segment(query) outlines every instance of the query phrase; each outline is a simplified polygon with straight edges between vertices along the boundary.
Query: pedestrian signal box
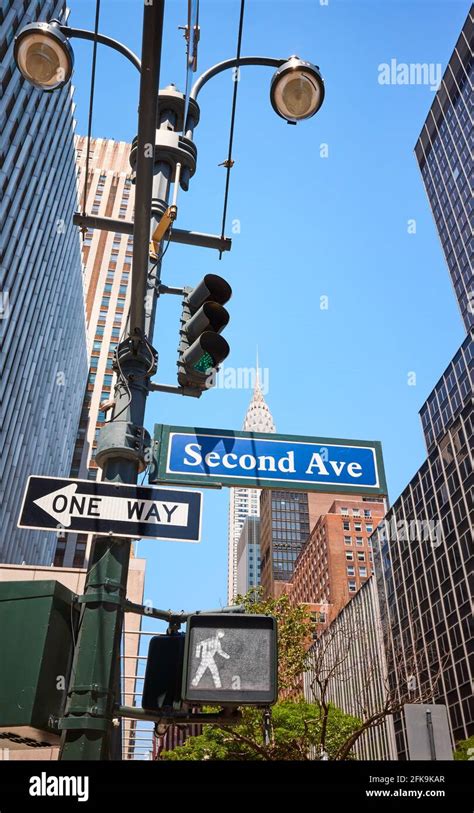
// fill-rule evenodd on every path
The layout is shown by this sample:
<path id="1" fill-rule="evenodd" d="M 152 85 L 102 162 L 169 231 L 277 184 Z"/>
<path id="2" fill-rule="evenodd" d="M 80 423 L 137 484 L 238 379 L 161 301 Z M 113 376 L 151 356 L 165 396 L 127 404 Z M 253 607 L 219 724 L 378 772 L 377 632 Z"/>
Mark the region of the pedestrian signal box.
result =
<path id="1" fill-rule="evenodd" d="M 142 698 L 142 708 L 155 711 L 165 708 L 172 708 L 179 709 L 181 705 L 181 689 L 183 669 L 183 659 L 185 638 L 184 634 L 179 633 L 171 635 L 161 635 L 152 637 L 149 646 Z"/>
<path id="2" fill-rule="evenodd" d="M 188 618 L 185 645 L 182 699 L 190 703 L 204 703 L 229 705 L 269 705 L 277 700 L 277 640 L 276 621 L 273 617 L 260 615 L 227 614 L 197 615 Z"/>

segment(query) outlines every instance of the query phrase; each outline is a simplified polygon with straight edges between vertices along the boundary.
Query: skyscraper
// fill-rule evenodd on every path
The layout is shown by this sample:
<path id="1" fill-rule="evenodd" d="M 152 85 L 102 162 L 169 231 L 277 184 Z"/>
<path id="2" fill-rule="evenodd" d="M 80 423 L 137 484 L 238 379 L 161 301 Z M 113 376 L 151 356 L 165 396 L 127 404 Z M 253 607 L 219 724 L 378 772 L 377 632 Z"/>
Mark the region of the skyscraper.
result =
<path id="1" fill-rule="evenodd" d="M 416 702 L 427 687 L 431 687 L 435 702 L 446 704 L 454 742 L 474 733 L 472 705 L 472 677 L 469 662 L 472 641 L 469 579 L 472 572 L 472 504 L 469 499 L 472 476 L 473 418 L 471 372 L 474 355 L 472 336 L 468 336 L 420 410 L 428 457 L 393 506 L 374 535 L 374 560 L 382 617 L 386 625 L 385 646 L 391 687 L 402 695 L 411 692 L 411 702 Z M 473 302 L 469 269 L 468 218 L 472 211 L 468 180 L 473 170 L 467 147 L 472 132 L 469 108 L 473 99 L 472 15 L 468 15 L 415 149 L 464 321 L 468 328 L 472 326 Z M 407 745 L 403 714 L 394 718 L 398 755 L 406 759 Z M 416 650 L 418 665 L 417 670 L 397 668 L 397 653 Z"/>
<path id="2" fill-rule="evenodd" d="M 260 518 L 254 515 L 250 515 L 246 517 L 238 542 L 237 559 L 237 594 L 244 595 L 251 589 L 260 586 Z"/>
<path id="3" fill-rule="evenodd" d="M 0 562 L 51 565 L 56 541 L 55 533 L 21 529 L 16 528 L 27 475 L 68 476 L 87 373 L 87 362 L 80 240 L 72 219 L 76 204 L 73 104 L 71 85 L 49 94 L 38 90 L 25 81 L 16 66 L 13 55 L 14 36 L 28 22 L 67 17 L 65 0 L 39 0 L 31 4 L 18 0 L 5 0 L 0 11 L 2 61 L 0 72 L 3 97 L 0 127 L 2 131 L 0 184 L 3 203 L 0 216 L 1 243 L 0 306 L 3 359 L 1 400 L 2 436 L 0 451 L 2 462 L 2 535 L 0 539 Z"/>
<path id="4" fill-rule="evenodd" d="M 238 544 L 243 525 L 247 516 L 260 516 L 260 489 L 230 488 L 229 526 L 228 531 L 228 601 L 230 605 L 237 593 L 237 552 Z M 272 416 L 263 394 L 259 379 L 258 360 L 257 360 L 256 378 L 253 395 L 244 420 L 243 430 L 248 431 L 273 433 L 276 431 Z"/>
<path id="5" fill-rule="evenodd" d="M 99 430 L 107 418 L 107 412 L 100 408 L 113 397 L 113 355 L 115 347 L 124 331 L 129 303 L 129 282 L 132 260 L 133 236 L 124 234 L 97 230 L 87 230 L 83 240 L 83 258 L 85 270 L 87 337 L 90 354 L 90 364 L 86 390 L 83 399 L 72 462 L 70 476 L 85 479 L 101 479 L 94 457 Z M 86 211 L 94 215 L 105 216 L 131 221 L 133 217 L 134 189 L 129 161 L 130 145 L 109 139 L 91 139 L 87 185 Z M 58 541 L 55 560 L 55 565 L 83 567 L 91 537 L 86 534 L 68 534 L 66 539 Z M 81 136 L 76 139 L 79 198 L 82 207 L 85 179 L 86 153 L 86 138 Z"/>
<path id="6" fill-rule="evenodd" d="M 266 597 L 277 597 L 284 591 L 293 574 L 294 565 L 311 530 L 309 511 L 309 498 L 313 496 L 305 492 L 299 491 L 264 489 L 261 499 L 261 522 L 260 545 L 261 569 L 261 584 Z"/>
<path id="7" fill-rule="evenodd" d="M 461 313 L 467 330 L 474 325 L 474 279 L 472 269 L 473 252 L 471 219 L 472 209 L 472 134 L 473 130 L 472 111 L 472 91 L 474 68 L 473 45 L 473 19 L 471 10 L 468 15 L 415 147 L 415 152 L 437 228 Z"/>

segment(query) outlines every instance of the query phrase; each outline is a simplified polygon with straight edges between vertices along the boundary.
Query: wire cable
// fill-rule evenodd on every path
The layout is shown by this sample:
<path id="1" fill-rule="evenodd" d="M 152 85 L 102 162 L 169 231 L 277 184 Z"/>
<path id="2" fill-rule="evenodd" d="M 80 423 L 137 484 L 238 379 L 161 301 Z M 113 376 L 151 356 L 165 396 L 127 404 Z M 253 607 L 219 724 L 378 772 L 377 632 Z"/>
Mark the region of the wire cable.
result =
<path id="1" fill-rule="evenodd" d="M 96 0 L 95 20 L 94 31 L 95 37 L 93 45 L 92 63 L 91 70 L 91 79 L 89 103 L 88 123 L 86 155 L 82 213 L 85 217 L 86 214 L 86 207 L 88 187 L 88 175 L 89 169 L 90 147 L 94 99 L 97 52 L 97 37 L 99 25 L 100 11 L 100 0 Z"/>
<path id="2" fill-rule="evenodd" d="M 233 165 L 232 154 L 234 133 L 238 85 L 239 83 L 239 62 L 241 54 L 241 49 L 243 28 L 245 5 L 245 0 L 241 0 L 239 25 L 237 43 L 236 59 L 237 61 L 236 69 L 237 73 L 235 77 L 233 93 L 229 138 L 228 155 L 227 160 L 223 163 L 226 167 L 226 175 L 224 199 L 223 213 L 221 231 L 221 237 L 223 238 L 225 234 L 225 229 L 227 212 L 230 181 L 230 172 Z M 219 259 L 222 259 L 222 250 L 219 253 Z"/>

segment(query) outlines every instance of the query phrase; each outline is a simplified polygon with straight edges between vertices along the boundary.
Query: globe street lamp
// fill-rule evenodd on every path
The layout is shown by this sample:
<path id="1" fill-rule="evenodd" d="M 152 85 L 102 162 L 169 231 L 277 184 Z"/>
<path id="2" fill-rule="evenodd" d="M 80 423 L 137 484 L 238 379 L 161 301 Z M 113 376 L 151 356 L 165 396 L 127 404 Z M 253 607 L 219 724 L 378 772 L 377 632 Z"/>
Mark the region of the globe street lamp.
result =
<path id="1" fill-rule="evenodd" d="M 283 118 L 292 123 L 315 116 L 324 101 L 324 83 L 318 67 L 293 56 L 279 68 L 272 78 L 270 90 L 270 98 L 273 109 Z"/>
<path id="2" fill-rule="evenodd" d="M 67 83 L 71 77 L 74 63 L 73 50 L 67 38 L 62 32 L 60 24 L 55 20 L 48 23 L 33 23 L 26 25 L 15 39 L 14 50 L 14 57 L 20 71 L 26 80 L 37 88 L 48 91 L 54 90 L 61 87 Z"/>

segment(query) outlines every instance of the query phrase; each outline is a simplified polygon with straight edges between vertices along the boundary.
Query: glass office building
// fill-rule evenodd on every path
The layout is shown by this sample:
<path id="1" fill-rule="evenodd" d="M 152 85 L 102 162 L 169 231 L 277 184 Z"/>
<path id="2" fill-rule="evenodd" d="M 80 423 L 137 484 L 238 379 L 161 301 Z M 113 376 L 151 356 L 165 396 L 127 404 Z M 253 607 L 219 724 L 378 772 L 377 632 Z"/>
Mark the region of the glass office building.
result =
<path id="1" fill-rule="evenodd" d="M 461 313 L 467 330 L 474 325 L 474 291 L 472 267 L 473 253 L 473 241 L 470 221 L 473 207 L 471 187 L 473 174 L 472 141 L 474 127 L 472 117 L 472 88 L 474 76 L 473 25 L 472 16 L 468 15 L 416 145 L 415 151 L 446 259 Z"/>
<path id="2" fill-rule="evenodd" d="M 16 528 L 28 474 L 68 476 L 72 457 L 87 373 L 87 362 L 80 238 L 72 219 L 77 200 L 73 135 L 74 128 L 72 90 L 70 85 L 52 93 L 45 93 L 34 88 L 22 78 L 13 58 L 14 36 L 26 24 L 36 20 L 65 19 L 66 7 L 64 0 L 3 0 L 0 11 L 1 84 L 2 98 L 0 113 L 1 145 L 0 271 L 2 359 L 1 410 L 2 435 L 0 451 L 2 461 L 0 563 L 52 564 L 56 541 L 56 533 Z"/>
<path id="3" fill-rule="evenodd" d="M 468 15 L 415 149 L 464 322 L 470 332 L 420 410 L 428 457 L 386 516 L 386 520 L 374 534 L 374 560 L 382 617 L 386 623 L 385 642 L 390 686 L 409 702 L 417 702 L 430 691 L 433 701 L 447 706 L 453 743 L 473 735 L 472 667 L 471 594 L 473 555 L 472 459 L 473 439 L 472 375 L 474 352 L 472 333 L 472 239 L 469 235 L 469 221 L 472 211 L 468 180 L 472 175 L 472 163 L 467 145 L 472 135 L 472 125 L 468 110 L 472 102 L 472 18 Z M 400 758 L 407 758 L 407 744 L 403 715 L 397 715 L 394 720 L 397 751 Z"/>
<path id="4" fill-rule="evenodd" d="M 273 595 L 277 596 L 280 592 L 278 583 L 288 583 L 292 577 L 296 560 L 310 532 L 308 497 L 306 492 L 281 491 L 269 489 L 262 491 L 260 508 L 261 524 L 261 580 L 266 596 Z"/>

